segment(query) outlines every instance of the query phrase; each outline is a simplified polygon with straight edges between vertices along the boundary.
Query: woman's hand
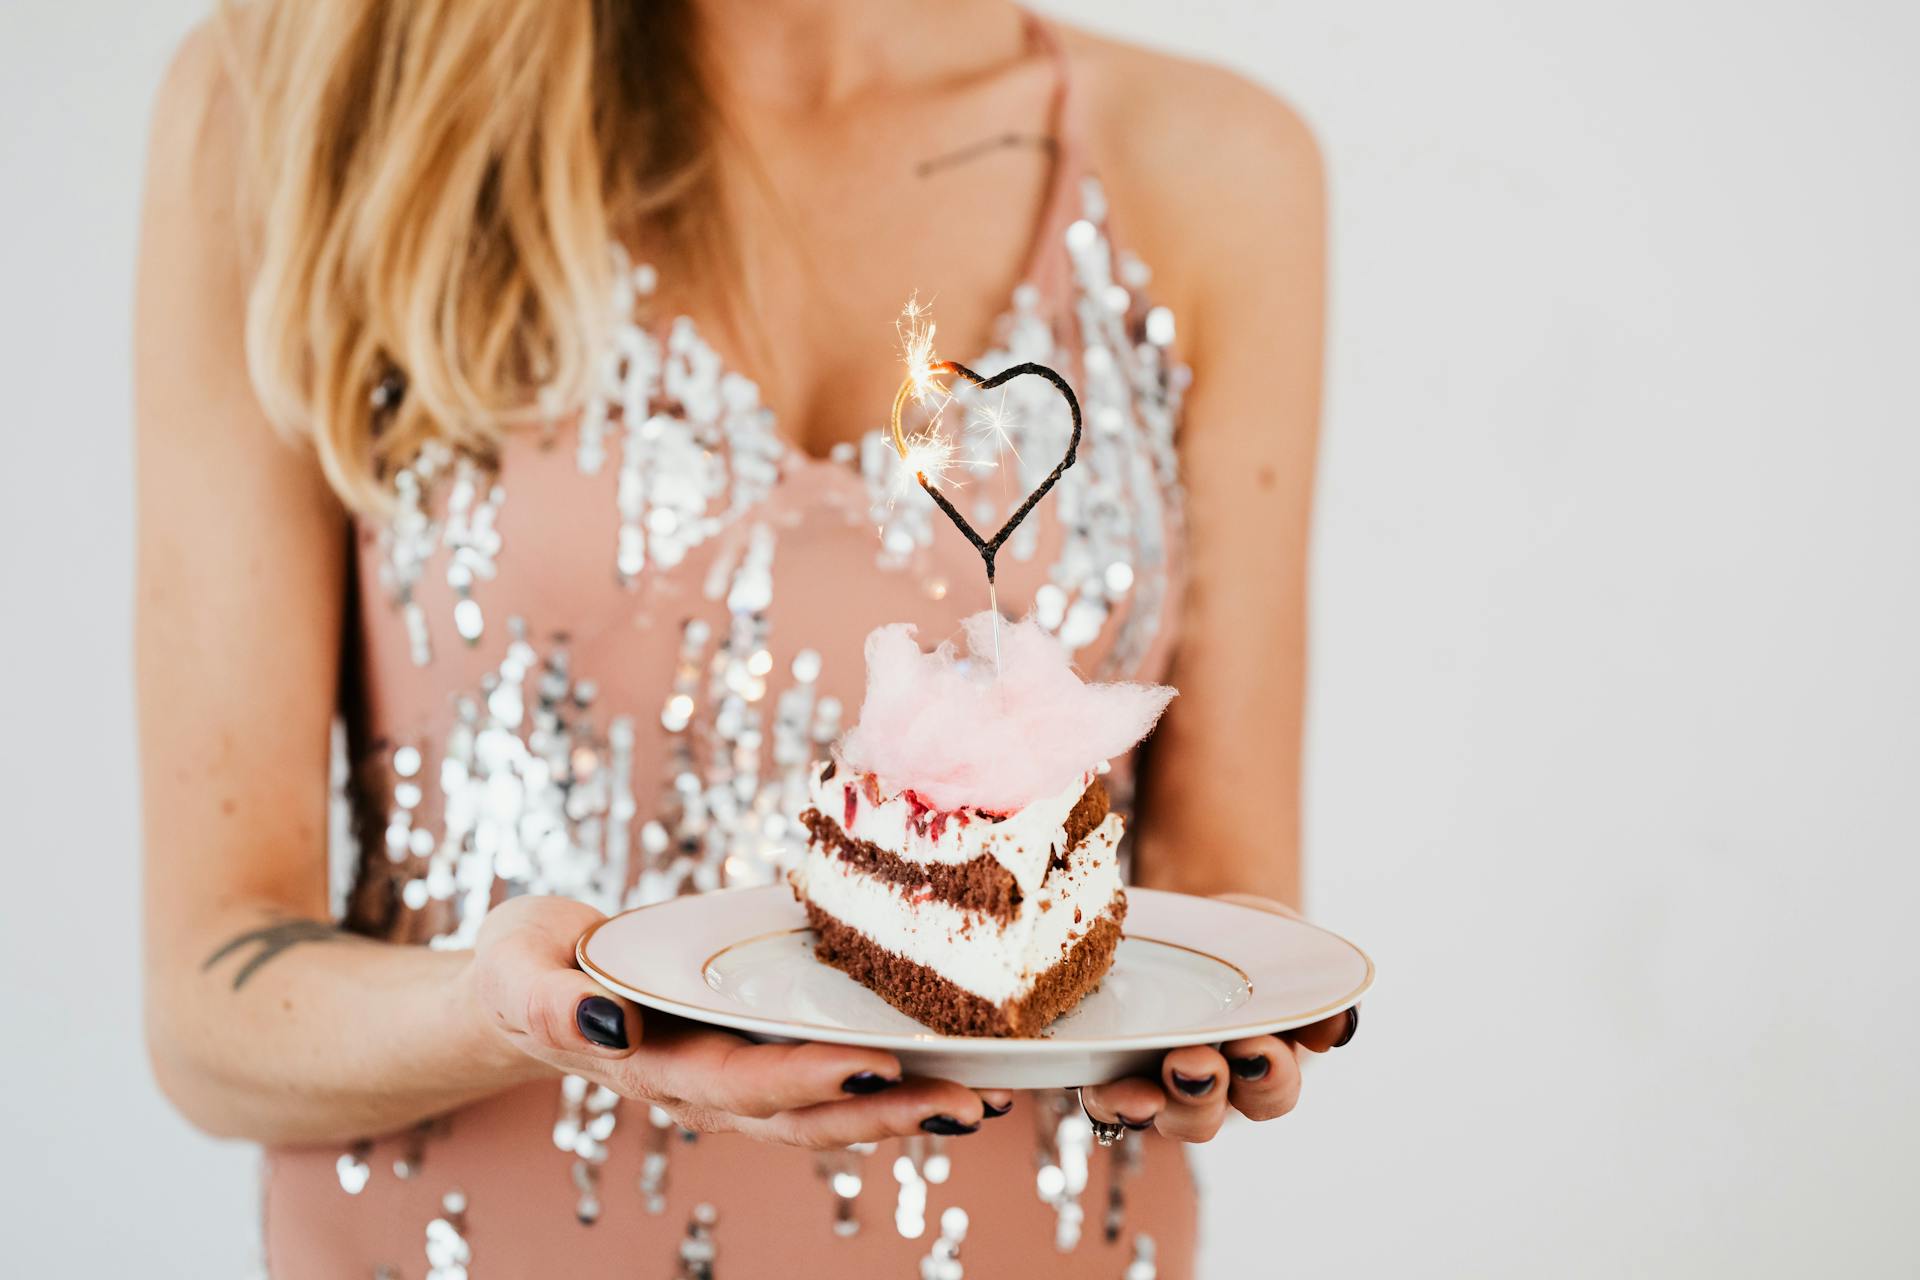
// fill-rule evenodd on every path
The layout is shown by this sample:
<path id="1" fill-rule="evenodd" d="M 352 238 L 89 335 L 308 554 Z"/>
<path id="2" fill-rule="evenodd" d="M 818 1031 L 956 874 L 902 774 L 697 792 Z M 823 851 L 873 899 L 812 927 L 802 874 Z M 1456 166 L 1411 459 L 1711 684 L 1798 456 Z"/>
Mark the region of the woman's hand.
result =
<path id="1" fill-rule="evenodd" d="M 1216 1135 L 1230 1108 L 1256 1121 L 1287 1115 L 1297 1103 L 1301 1087 L 1301 1065 L 1306 1056 L 1346 1045 L 1358 1030 L 1358 1007 L 1288 1032 L 1229 1041 L 1217 1047 L 1195 1046 L 1171 1050 L 1163 1057 L 1157 1078 L 1131 1077 L 1081 1090 L 1082 1102 L 1091 1119 L 1136 1130 L 1154 1128 L 1167 1137 L 1186 1142 L 1207 1142 Z M 1298 915 L 1281 903 L 1251 895 L 1227 894 L 1221 898 L 1285 915 Z"/>
<path id="2" fill-rule="evenodd" d="M 767 1045 L 642 1009 L 608 993 L 574 966 L 576 940 L 602 913 L 570 899 L 534 896 L 511 899 L 493 910 L 482 924 L 466 979 L 471 1004 L 505 1063 L 523 1065 L 533 1077 L 544 1068 L 581 1075 L 622 1095 L 663 1107 L 696 1132 L 732 1131 L 768 1141 L 821 1150 L 923 1132 L 946 1135 L 972 1133 L 983 1119 L 1004 1114 L 1012 1101 L 1009 1091 L 978 1091 L 943 1080 L 904 1079 L 897 1058 L 879 1050 L 814 1043 Z"/>

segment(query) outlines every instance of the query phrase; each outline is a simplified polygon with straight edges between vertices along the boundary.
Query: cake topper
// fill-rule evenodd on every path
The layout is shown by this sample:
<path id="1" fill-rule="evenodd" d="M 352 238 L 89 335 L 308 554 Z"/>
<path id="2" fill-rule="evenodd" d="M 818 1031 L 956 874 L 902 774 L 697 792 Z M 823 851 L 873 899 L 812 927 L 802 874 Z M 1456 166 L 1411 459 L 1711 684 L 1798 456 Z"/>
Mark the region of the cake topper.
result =
<path id="1" fill-rule="evenodd" d="M 995 579 L 997 553 L 1018 526 L 1075 462 L 1082 432 L 1082 410 L 1073 389 L 1055 369 L 1033 362 L 1018 363 L 988 377 L 954 361 L 935 359 L 933 349 L 934 325 L 927 319 L 928 309 L 914 298 L 905 306 L 899 326 L 909 371 L 896 393 L 890 416 L 891 439 L 904 465 L 943 513 L 980 554 L 986 571 L 991 609 L 996 620 L 995 638 L 997 650 L 999 612 Z M 952 393 L 939 380 L 945 377 L 959 377 L 985 392 L 1031 374 L 1048 382 L 1065 401 L 1071 416 L 1071 434 L 1065 454 L 1038 486 L 1024 498 L 990 539 L 982 536 L 943 493 L 935 477 L 944 477 L 952 448 L 938 437 L 931 423 L 925 432 L 910 438 L 902 428 L 902 414 L 908 402 L 940 399 L 934 411 L 934 425 Z M 1004 437 L 1004 424 L 994 424 Z"/>

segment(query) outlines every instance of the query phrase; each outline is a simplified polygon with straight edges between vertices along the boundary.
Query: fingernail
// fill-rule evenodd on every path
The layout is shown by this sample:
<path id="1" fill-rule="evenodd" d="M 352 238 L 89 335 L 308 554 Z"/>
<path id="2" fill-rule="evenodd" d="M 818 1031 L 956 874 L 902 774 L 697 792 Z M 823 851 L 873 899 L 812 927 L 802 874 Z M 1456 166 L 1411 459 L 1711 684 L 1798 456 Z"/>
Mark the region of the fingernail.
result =
<path id="1" fill-rule="evenodd" d="M 978 1130 L 980 1124 L 965 1124 L 953 1117 L 945 1115 L 933 1115 L 922 1120 L 919 1127 L 925 1132 L 942 1136 L 959 1136 L 973 1133 Z"/>
<path id="2" fill-rule="evenodd" d="M 895 1086 L 900 1082 L 898 1078 L 890 1078 L 871 1071 L 863 1071 L 850 1076 L 843 1081 L 842 1088 L 844 1092 L 857 1095 L 870 1095 Z"/>
<path id="3" fill-rule="evenodd" d="M 997 1106 L 982 1099 L 984 1118 L 1001 1118 L 1012 1111 L 1012 1102 L 1002 1106 Z"/>
<path id="4" fill-rule="evenodd" d="M 582 1000 L 576 1009 L 576 1024 L 583 1037 L 594 1044 L 613 1049 L 625 1049 L 629 1047 L 624 1011 L 615 1001 L 602 996 L 591 996 Z"/>
<path id="5" fill-rule="evenodd" d="M 1170 1073 L 1174 1084 L 1179 1091 L 1191 1097 L 1200 1097 L 1209 1093 L 1214 1086 L 1216 1080 L 1210 1075 L 1198 1078 L 1187 1077 L 1176 1070 Z"/>
<path id="6" fill-rule="evenodd" d="M 1264 1055 L 1254 1055 L 1247 1057 L 1229 1059 L 1230 1070 L 1236 1078 L 1246 1081 L 1257 1081 L 1267 1076 L 1271 1064 Z"/>
<path id="7" fill-rule="evenodd" d="M 1143 1131 L 1152 1127 L 1153 1123 L 1152 1119 L 1144 1120 L 1136 1120 L 1122 1115 L 1115 1118 L 1127 1129 L 1135 1131 Z"/>
<path id="8" fill-rule="evenodd" d="M 1360 1015 L 1360 1009 L 1357 1005 L 1348 1010 L 1348 1022 L 1346 1030 L 1334 1043 L 1332 1047 L 1337 1048 L 1343 1047 L 1352 1041 L 1357 1031 Z"/>

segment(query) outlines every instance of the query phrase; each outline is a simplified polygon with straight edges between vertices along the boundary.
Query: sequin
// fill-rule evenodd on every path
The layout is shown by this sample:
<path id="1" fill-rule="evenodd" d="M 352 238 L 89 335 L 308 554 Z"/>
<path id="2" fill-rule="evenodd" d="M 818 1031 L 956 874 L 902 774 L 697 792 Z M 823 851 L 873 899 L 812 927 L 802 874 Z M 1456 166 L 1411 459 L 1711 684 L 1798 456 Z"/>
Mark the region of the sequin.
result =
<path id="1" fill-rule="evenodd" d="M 828 1184 L 833 1196 L 832 1213 L 832 1228 L 835 1235 L 848 1238 L 859 1233 L 861 1225 L 857 1212 L 858 1201 L 865 1184 L 865 1167 L 867 1159 L 878 1147 L 873 1143 L 857 1143 L 843 1150 L 823 1152 L 816 1159 L 816 1168 Z"/>
<path id="2" fill-rule="evenodd" d="M 1113 1151 L 1108 1166 L 1109 1179 L 1106 1210 L 1103 1216 L 1103 1236 L 1108 1243 L 1116 1242 L 1124 1229 L 1127 1209 L 1126 1184 L 1141 1171 L 1144 1160 L 1144 1144 L 1141 1132 L 1128 1131 Z"/>
<path id="3" fill-rule="evenodd" d="M 927 1184 L 922 1176 L 917 1162 L 910 1153 L 903 1153 L 894 1160 L 892 1168 L 893 1176 L 898 1185 L 894 1215 L 895 1228 L 904 1239 L 918 1239 L 924 1234 L 927 1197 Z M 908 1139 L 909 1144 L 916 1140 Z"/>
<path id="4" fill-rule="evenodd" d="M 355 1145 L 336 1159 L 336 1175 L 343 1190 L 350 1195 L 358 1195 L 366 1186 L 372 1174 L 368 1160 L 372 1144 L 363 1142 Z"/>
<path id="5" fill-rule="evenodd" d="M 649 564 L 669 569 L 763 500 L 779 477 L 786 452 L 754 382 L 725 368 L 720 357 L 686 316 L 673 321 L 664 340 L 641 325 L 635 303 L 652 293 L 653 268 L 628 268 L 623 251 L 616 250 L 613 336 L 600 380 L 582 413 L 577 460 L 583 474 L 597 473 L 607 460 L 606 435 L 617 427 L 620 446 L 616 491 L 619 522 L 613 559 L 620 581 L 633 586 Z"/>
<path id="6" fill-rule="evenodd" d="M 718 1216 L 713 1205 L 704 1203 L 696 1206 L 690 1216 L 685 1236 L 679 1250 L 680 1267 L 675 1280 L 715 1280 L 715 1268 L 718 1250 L 714 1237 Z"/>
<path id="7" fill-rule="evenodd" d="M 426 1280 L 467 1280 L 473 1252 L 466 1238 L 466 1198 L 460 1191 L 450 1191 L 442 1199 L 442 1216 L 431 1219 L 427 1225 L 425 1251 L 429 1266 Z"/>
<path id="8" fill-rule="evenodd" d="M 1055 1211 L 1055 1247 L 1060 1253 L 1072 1252 L 1080 1242 L 1085 1214 L 1080 1199 L 1088 1183 L 1089 1158 L 1093 1145 L 1091 1126 L 1073 1093 L 1053 1092 L 1036 1096 L 1036 1190 L 1040 1199 Z"/>
<path id="9" fill-rule="evenodd" d="M 633 723 L 629 716 L 614 716 L 602 735 L 593 725 L 593 682 L 574 680 L 568 645 L 555 639 L 543 655 L 529 642 L 523 622 L 512 619 L 506 654 L 474 693 L 457 700 L 454 724 L 436 751 L 441 831 L 436 835 L 417 824 L 426 754 L 418 744 L 402 744 L 389 755 L 390 778 L 382 788 L 391 800 L 381 841 L 394 889 L 399 919 L 355 921 L 369 931 L 446 948 L 468 948 L 486 911 L 503 895 L 557 892 L 615 911 L 627 900 L 631 824 L 637 810 L 632 789 Z"/>
<path id="10" fill-rule="evenodd" d="M 484 614 L 474 592 L 475 584 L 495 577 L 501 540 L 495 524 L 505 491 L 486 464 L 439 441 L 431 441 L 393 475 L 394 507 L 379 535 L 381 580 L 395 606 L 401 611 L 413 663 L 426 666 L 433 654 L 425 610 L 415 595 L 427 565 L 439 549 L 447 550 L 443 576 L 457 599 L 452 616 L 456 631 L 470 646 L 484 634 Z M 442 517 L 433 512 L 443 481 L 448 483 Z"/>
<path id="11" fill-rule="evenodd" d="M 669 1136 L 676 1126 L 666 1109 L 652 1105 L 648 1109 L 648 1127 L 645 1132 L 641 1172 L 637 1180 L 645 1210 L 656 1215 L 665 1212 L 669 1172 Z"/>
<path id="12" fill-rule="evenodd" d="M 391 515 L 380 533 L 380 579 L 395 607 L 401 612 L 413 663 L 425 666 L 431 659 L 431 647 L 424 610 L 413 594 L 437 542 L 437 529 L 426 509 L 428 483 L 448 453 L 438 442 L 429 444 L 411 465 L 401 468 L 393 477 L 394 500 Z"/>
<path id="13" fill-rule="evenodd" d="M 609 1142 L 617 1125 L 621 1097 L 604 1086 L 592 1084 L 582 1077 L 570 1074 L 562 1078 L 560 1112 L 553 1131 L 554 1146 L 576 1157 L 570 1171 L 577 1194 L 575 1213 L 581 1223 L 597 1222 L 602 1208 L 600 1193 L 601 1168 L 609 1155 Z"/>
<path id="14" fill-rule="evenodd" d="M 942 1212 L 940 1235 L 920 1264 L 921 1280 L 963 1280 L 964 1271 L 960 1259 L 960 1249 L 969 1228 L 968 1215 L 963 1208 L 954 1205 Z"/>
<path id="15" fill-rule="evenodd" d="M 1159 348 L 1166 348 L 1172 346 L 1175 336 L 1175 324 L 1173 312 L 1165 306 L 1155 306 L 1146 313 L 1143 325 L 1143 336 L 1148 343 Z"/>
<path id="16" fill-rule="evenodd" d="M 766 711 L 775 667 L 766 610 L 770 607 L 777 538 L 771 526 L 757 523 L 747 530 L 743 542 L 718 558 L 704 588 L 709 598 L 723 600 L 729 617 L 725 637 L 713 647 L 713 629 L 698 618 L 683 626 L 680 656 L 659 720 L 670 737 L 660 795 L 658 829 L 642 831 L 650 856 L 632 895 L 636 903 L 724 885 L 768 883 L 795 865 L 804 844 L 795 816 L 805 807 L 806 769 L 840 733 L 839 702 L 815 696 L 822 661 L 817 651 L 800 650 L 789 663 L 789 685 L 774 698 L 770 737 Z"/>
<path id="17" fill-rule="evenodd" d="M 457 597 L 453 615 L 458 634 L 470 645 L 477 643 L 484 632 L 484 613 L 472 594 L 475 582 L 494 578 L 501 540 L 494 524 L 505 493 L 489 472 L 464 455 L 458 460 L 448 501 L 443 542 L 449 551 L 445 578 Z"/>

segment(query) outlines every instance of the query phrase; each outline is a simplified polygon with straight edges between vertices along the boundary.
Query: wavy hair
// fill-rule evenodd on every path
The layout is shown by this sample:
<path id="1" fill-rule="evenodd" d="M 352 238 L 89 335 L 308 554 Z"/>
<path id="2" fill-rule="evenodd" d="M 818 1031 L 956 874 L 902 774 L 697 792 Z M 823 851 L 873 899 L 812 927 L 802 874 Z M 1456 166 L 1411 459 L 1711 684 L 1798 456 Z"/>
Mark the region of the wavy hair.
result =
<path id="1" fill-rule="evenodd" d="M 692 0 L 269 0 L 227 14 L 229 32 L 246 19 L 245 51 L 231 43 L 248 122 L 247 197 L 258 238 L 247 317 L 247 352 L 253 383 L 274 422 L 311 438 L 328 481 L 351 508 L 374 511 L 386 502 L 386 475 L 434 438 L 490 458 L 504 431 L 533 414 L 538 390 L 585 391 L 610 321 L 611 242 L 639 234 L 676 264 L 725 267 L 727 236 L 711 146 L 717 115 L 704 84 Z"/>

